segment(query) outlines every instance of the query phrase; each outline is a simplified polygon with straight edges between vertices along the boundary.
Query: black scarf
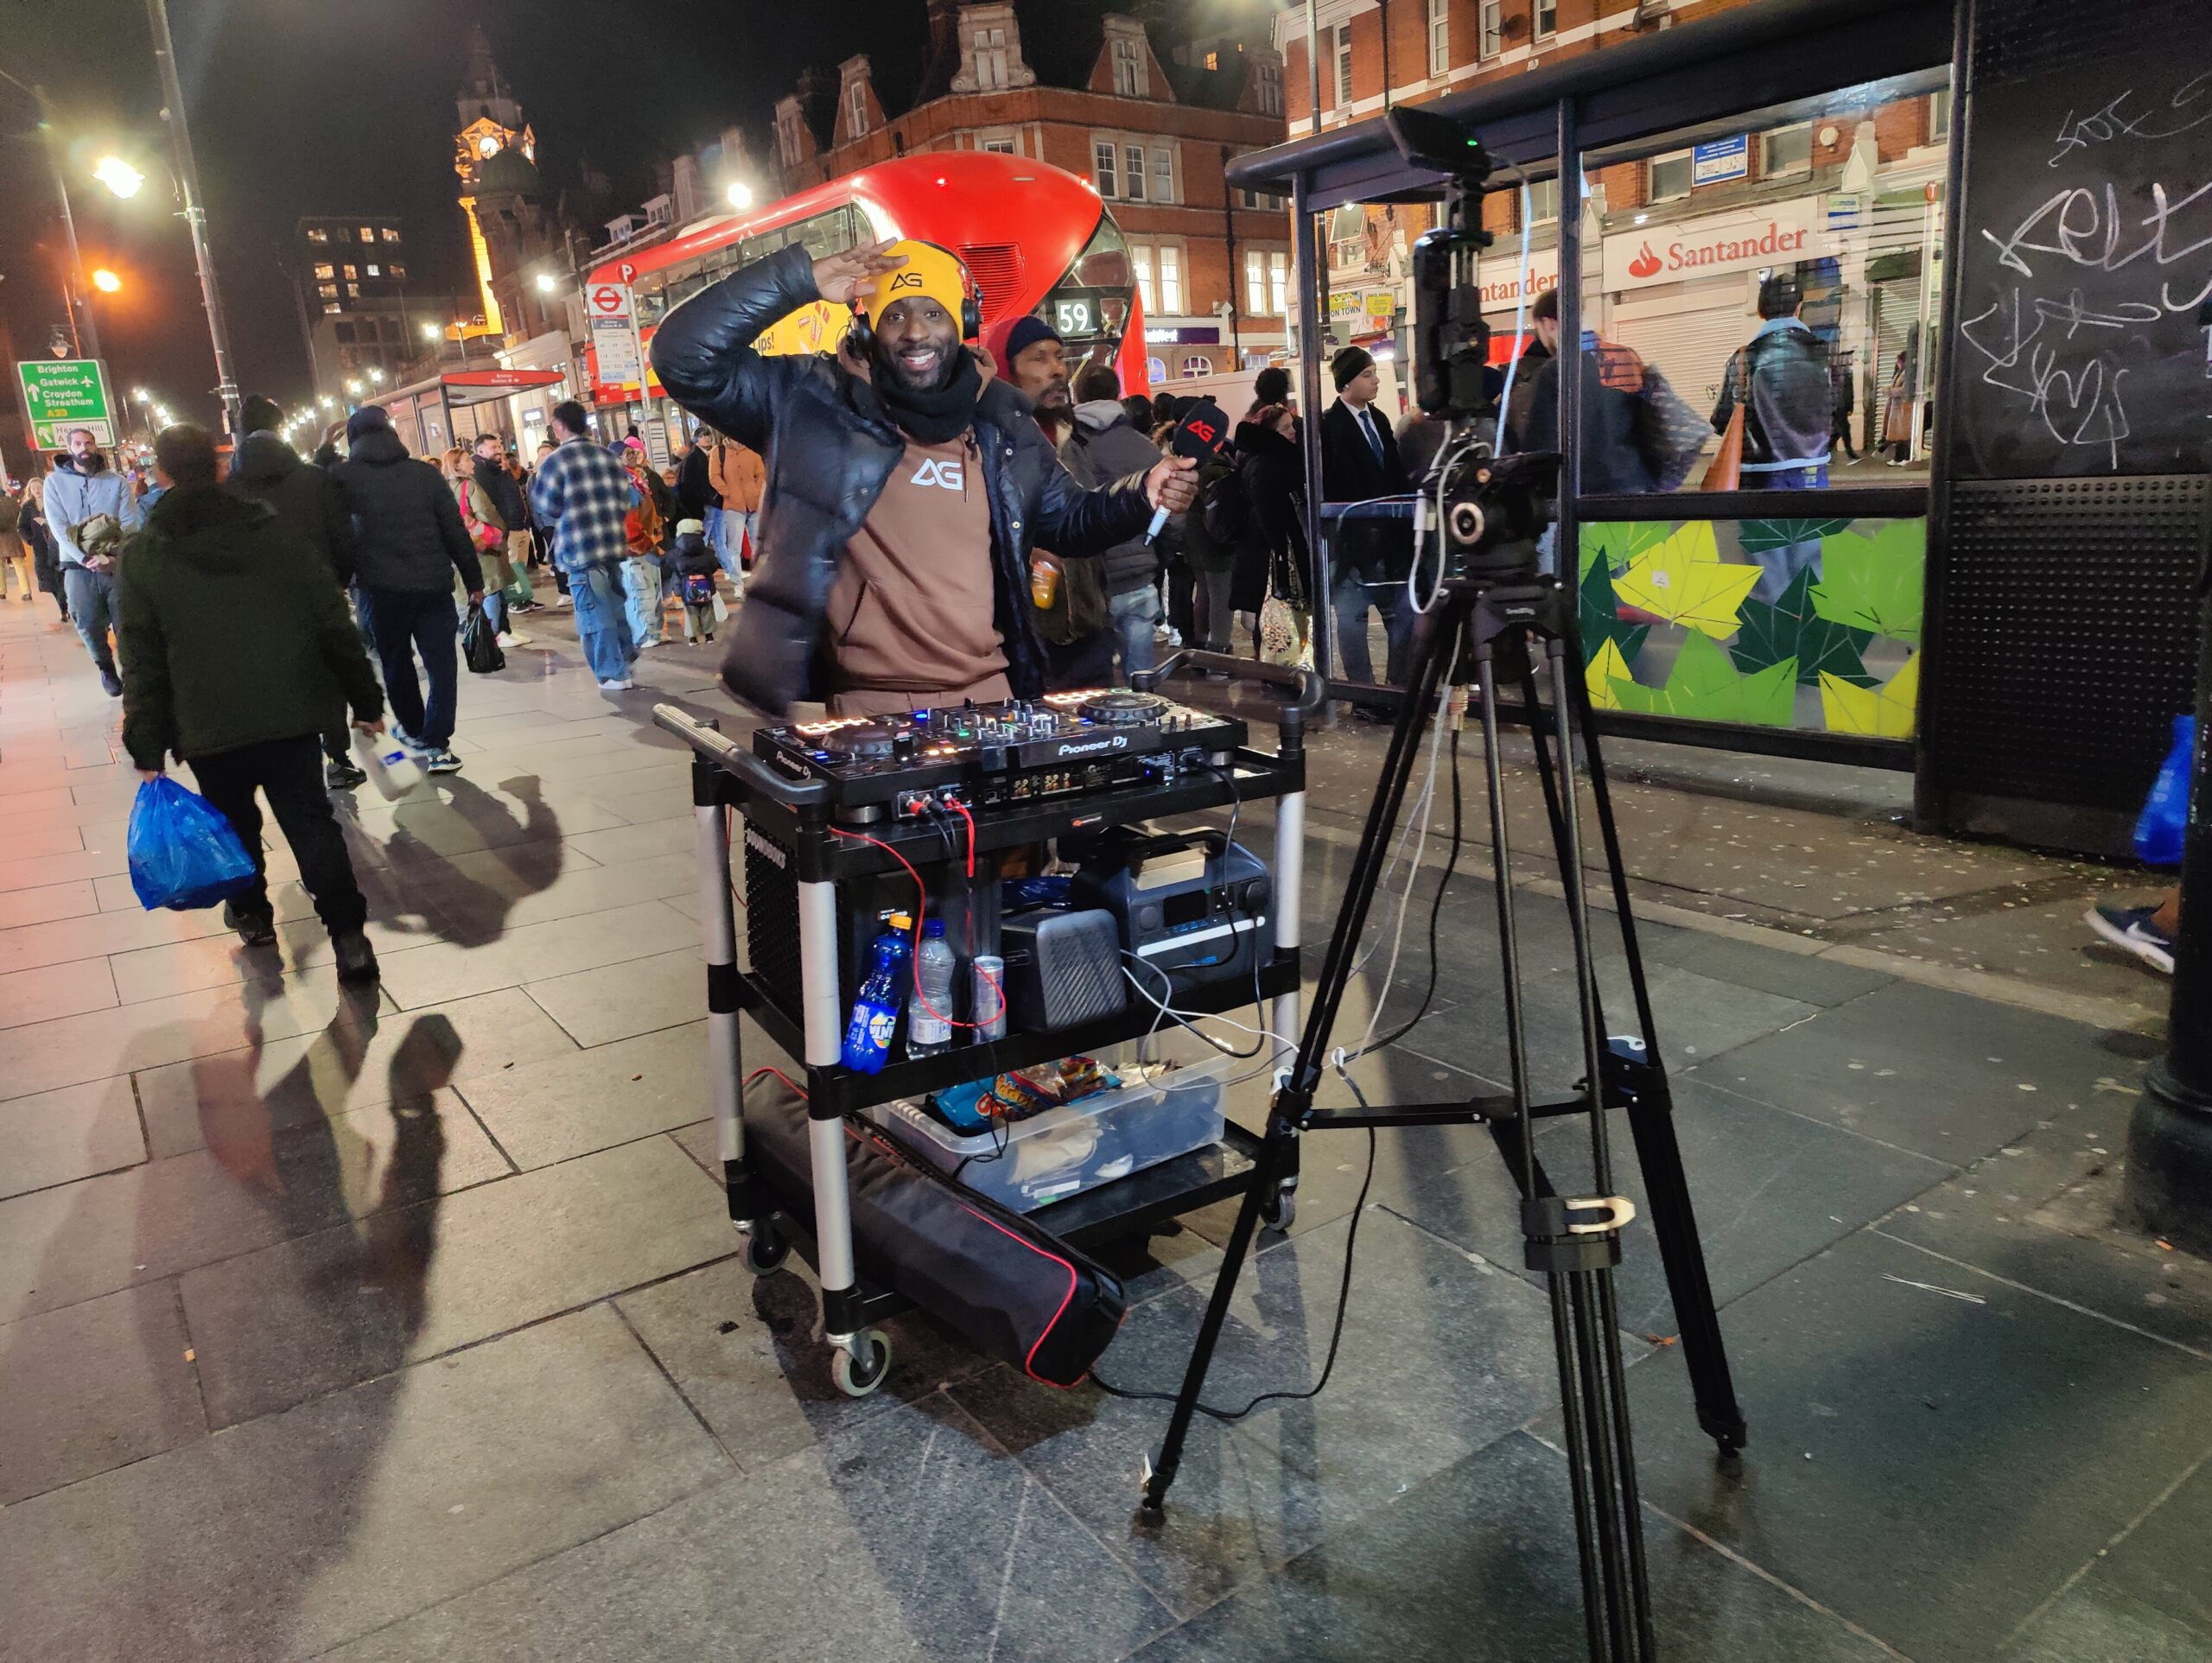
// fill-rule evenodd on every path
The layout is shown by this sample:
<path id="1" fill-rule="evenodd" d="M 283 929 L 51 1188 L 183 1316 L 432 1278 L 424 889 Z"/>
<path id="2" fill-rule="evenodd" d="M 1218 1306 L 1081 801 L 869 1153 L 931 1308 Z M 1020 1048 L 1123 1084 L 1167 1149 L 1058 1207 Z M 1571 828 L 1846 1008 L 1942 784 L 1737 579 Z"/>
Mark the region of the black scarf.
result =
<path id="1" fill-rule="evenodd" d="M 872 384 L 897 426 L 912 438 L 927 444 L 944 443 L 972 428 L 982 384 L 976 362 L 963 346 L 956 346 L 957 359 L 952 376 L 935 389 L 918 390 L 907 387 L 895 372 L 877 364 Z"/>

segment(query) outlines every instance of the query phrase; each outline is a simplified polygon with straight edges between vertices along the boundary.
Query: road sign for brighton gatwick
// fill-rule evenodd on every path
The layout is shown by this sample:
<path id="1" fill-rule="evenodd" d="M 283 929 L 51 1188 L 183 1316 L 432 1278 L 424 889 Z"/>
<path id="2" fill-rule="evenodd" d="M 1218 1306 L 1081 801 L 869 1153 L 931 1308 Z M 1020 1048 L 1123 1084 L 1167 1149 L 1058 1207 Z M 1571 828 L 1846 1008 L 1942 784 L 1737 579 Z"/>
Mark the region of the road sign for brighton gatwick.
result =
<path id="1" fill-rule="evenodd" d="M 117 432 L 114 408 L 102 365 L 96 359 L 20 360 L 16 367 L 36 445 L 42 449 L 58 449 L 65 446 L 67 432 L 79 428 L 89 429 L 102 446 L 114 442 Z"/>

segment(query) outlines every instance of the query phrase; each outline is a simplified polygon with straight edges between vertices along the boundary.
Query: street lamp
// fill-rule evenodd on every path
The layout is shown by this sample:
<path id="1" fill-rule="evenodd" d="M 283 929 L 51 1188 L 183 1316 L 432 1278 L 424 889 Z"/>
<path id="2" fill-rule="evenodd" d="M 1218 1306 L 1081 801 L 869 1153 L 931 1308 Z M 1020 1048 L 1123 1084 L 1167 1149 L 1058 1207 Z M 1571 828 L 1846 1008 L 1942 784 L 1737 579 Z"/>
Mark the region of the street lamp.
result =
<path id="1" fill-rule="evenodd" d="M 122 280 L 113 270 L 106 268 L 95 269 L 91 276 L 92 286 L 104 294 L 113 295 L 120 292 L 123 287 Z"/>
<path id="2" fill-rule="evenodd" d="M 385 378 L 382 368 L 372 366 L 366 372 L 367 379 L 372 385 L 381 386 Z"/>
<path id="3" fill-rule="evenodd" d="M 536 288 L 543 294 L 550 295 L 555 292 L 557 287 L 557 280 L 550 274 L 541 273 L 535 277 Z"/>
<path id="4" fill-rule="evenodd" d="M 92 176 L 105 185 L 118 197 L 126 199 L 135 196 L 145 181 L 145 174 L 118 156 L 110 156 L 101 159 L 94 168 Z"/>
<path id="5" fill-rule="evenodd" d="M 753 200 L 753 194 L 750 187 L 741 181 L 733 181 L 727 187 L 727 200 L 733 208 L 741 211 L 750 207 Z"/>
<path id="6" fill-rule="evenodd" d="M 363 390 L 362 383 L 357 378 L 348 378 L 345 384 L 346 390 L 350 395 L 358 398 Z"/>

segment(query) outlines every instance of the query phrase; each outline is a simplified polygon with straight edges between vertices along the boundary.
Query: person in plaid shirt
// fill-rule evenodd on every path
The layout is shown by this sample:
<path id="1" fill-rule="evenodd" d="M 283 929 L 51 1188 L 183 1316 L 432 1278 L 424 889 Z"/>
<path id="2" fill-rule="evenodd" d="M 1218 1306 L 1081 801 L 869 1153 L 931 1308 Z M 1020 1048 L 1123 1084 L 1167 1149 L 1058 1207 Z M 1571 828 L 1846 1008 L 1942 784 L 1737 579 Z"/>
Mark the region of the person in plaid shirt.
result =
<path id="1" fill-rule="evenodd" d="M 621 562 L 628 555 L 625 522 L 634 493 L 629 478 L 616 458 L 588 436 L 587 417 L 581 403 L 566 400 L 552 410 L 550 422 L 558 446 L 540 461 L 530 493 L 532 514 L 550 530 L 552 561 L 569 576 L 580 642 L 601 691 L 624 691 L 635 687 L 629 672 L 638 651 L 624 612 Z"/>

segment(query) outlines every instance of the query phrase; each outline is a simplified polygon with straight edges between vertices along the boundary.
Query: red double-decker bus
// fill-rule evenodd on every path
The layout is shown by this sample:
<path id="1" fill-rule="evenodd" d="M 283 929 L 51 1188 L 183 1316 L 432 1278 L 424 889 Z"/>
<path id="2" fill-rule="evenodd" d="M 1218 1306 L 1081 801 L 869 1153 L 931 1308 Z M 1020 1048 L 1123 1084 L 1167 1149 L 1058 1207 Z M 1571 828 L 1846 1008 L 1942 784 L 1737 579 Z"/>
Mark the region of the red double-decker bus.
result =
<path id="1" fill-rule="evenodd" d="M 652 247 L 606 263 L 591 272 L 587 289 L 628 282 L 645 340 L 670 308 L 741 267 L 796 243 L 817 257 L 874 238 L 914 238 L 944 245 L 963 259 L 981 291 L 984 346 L 1000 360 L 1004 338 L 1017 319 L 1033 313 L 1051 322 L 1068 344 L 1071 361 L 1095 353 L 1113 359 L 1126 391 L 1143 390 L 1147 381 L 1143 324 L 1131 263 L 1119 229 L 1090 182 L 1037 161 L 995 153 L 960 151 L 915 155 L 864 168 L 753 212 L 705 219 Z M 780 321 L 760 340 L 763 351 L 830 352 L 850 321 L 849 309 L 817 302 Z M 594 402 L 603 405 L 636 399 L 636 388 L 594 381 Z"/>

